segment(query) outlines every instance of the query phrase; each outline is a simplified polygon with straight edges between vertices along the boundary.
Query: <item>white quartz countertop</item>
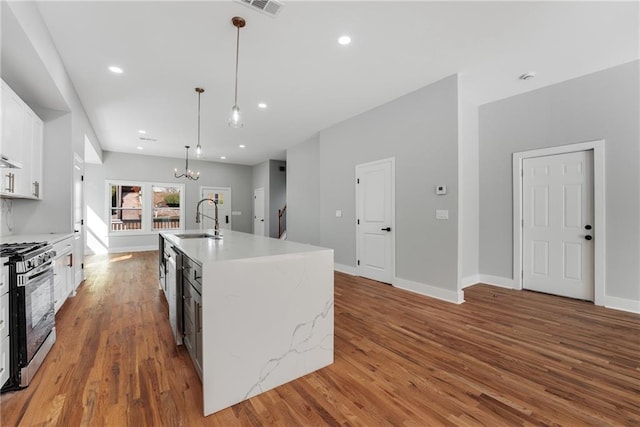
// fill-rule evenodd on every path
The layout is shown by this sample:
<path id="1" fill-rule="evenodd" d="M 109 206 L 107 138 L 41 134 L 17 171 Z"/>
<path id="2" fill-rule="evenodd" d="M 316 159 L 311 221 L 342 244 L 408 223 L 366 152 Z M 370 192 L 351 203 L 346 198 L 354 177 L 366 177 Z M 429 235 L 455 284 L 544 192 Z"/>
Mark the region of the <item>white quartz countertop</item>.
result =
<path id="1" fill-rule="evenodd" d="M 65 233 L 53 233 L 31 234 L 20 234 L 5 236 L 0 237 L 0 244 L 5 243 L 13 243 L 36 242 L 47 242 L 50 244 L 54 244 L 63 240 L 70 237 L 73 237 L 74 233 L 72 232 Z"/>
<path id="2" fill-rule="evenodd" d="M 211 238 L 183 239 L 175 236 L 181 234 L 198 234 L 202 233 L 213 234 L 213 230 L 189 230 L 173 233 L 161 233 L 161 235 L 175 247 L 195 261 L 202 263 L 225 261 L 281 255 L 330 250 L 326 248 L 271 238 L 242 232 L 227 230 L 221 230 L 224 237 L 220 240 Z"/>

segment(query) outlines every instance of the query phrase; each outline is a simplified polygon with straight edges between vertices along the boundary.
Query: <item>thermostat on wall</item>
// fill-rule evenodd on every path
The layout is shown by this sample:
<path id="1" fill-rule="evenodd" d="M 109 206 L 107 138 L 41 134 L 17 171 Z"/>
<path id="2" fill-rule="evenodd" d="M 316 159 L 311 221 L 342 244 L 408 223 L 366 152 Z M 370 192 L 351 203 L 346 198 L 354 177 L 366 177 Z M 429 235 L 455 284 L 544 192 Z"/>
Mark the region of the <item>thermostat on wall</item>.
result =
<path id="1" fill-rule="evenodd" d="M 436 186 L 436 194 L 439 195 L 443 195 L 447 194 L 447 187 L 444 185 L 440 185 Z"/>

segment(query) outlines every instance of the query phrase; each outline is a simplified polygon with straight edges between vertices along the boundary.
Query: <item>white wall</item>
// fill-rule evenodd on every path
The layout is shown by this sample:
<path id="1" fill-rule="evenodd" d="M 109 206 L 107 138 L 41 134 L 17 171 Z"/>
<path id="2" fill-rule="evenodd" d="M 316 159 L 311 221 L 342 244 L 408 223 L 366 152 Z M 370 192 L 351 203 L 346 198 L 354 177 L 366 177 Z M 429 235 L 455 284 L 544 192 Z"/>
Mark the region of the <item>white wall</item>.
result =
<path id="1" fill-rule="evenodd" d="M 606 220 L 606 273 L 605 296 L 627 302 L 628 306 L 635 306 L 640 313 L 640 272 L 638 268 L 640 257 L 640 111 L 640 60 L 547 87 L 480 107 L 480 273 L 508 280 L 513 279 L 512 262 L 512 153 L 540 148 L 601 139 L 605 140 Z"/>
<path id="2" fill-rule="evenodd" d="M 252 232 L 252 201 L 253 197 L 252 180 L 252 167 L 246 166 L 195 160 L 190 160 L 190 168 L 200 172 L 200 180 L 190 181 L 183 178 L 174 178 L 174 167 L 180 169 L 185 159 L 175 159 L 160 157 L 117 153 L 104 151 L 102 165 L 90 164 L 85 165 L 85 199 L 88 211 L 87 226 L 88 240 L 98 241 L 109 252 L 119 252 L 127 250 L 155 249 L 157 245 L 157 233 L 151 234 L 123 236 L 108 235 L 107 227 L 108 219 L 106 187 L 105 180 L 137 181 L 184 184 L 186 193 L 182 200 L 186 209 L 185 229 L 196 229 L 200 227 L 195 222 L 196 205 L 200 197 L 200 186 L 230 187 L 232 191 L 232 210 L 243 212 L 233 218 L 233 230 L 248 232 Z"/>
<path id="3" fill-rule="evenodd" d="M 287 240 L 316 245 L 320 244 L 319 230 L 320 224 L 320 196 L 319 134 L 287 150 Z"/>
<path id="4" fill-rule="evenodd" d="M 289 192 L 288 201 L 291 207 L 288 238 L 292 239 L 316 237 L 302 228 L 313 229 L 315 218 L 319 221 L 319 245 L 335 249 L 335 263 L 352 268 L 356 266 L 355 165 L 385 158 L 396 157 L 396 281 L 410 284 L 417 288 L 425 286 L 444 290 L 454 300 L 459 300 L 458 285 L 458 114 L 457 76 L 452 76 L 319 132 L 317 152 L 313 139 L 287 151 L 287 159 Z M 302 219 L 297 209 L 316 195 L 312 192 L 307 196 L 301 195 L 300 182 L 309 183 L 311 192 L 316 179 L 319 183 L 318 215 Z M 449 221 L 435 220 L 435 209 L 449 209 Z M 435 196 L 436 184 L 448 185 L 447 196 Z M 304 168 L 299 165 L 309 165 L 317 161 L 318 178 L 314 177 L 314 168 Z M 338 219 L 335 215 L 335 210 L 341 210 L 344 215 Z"/>

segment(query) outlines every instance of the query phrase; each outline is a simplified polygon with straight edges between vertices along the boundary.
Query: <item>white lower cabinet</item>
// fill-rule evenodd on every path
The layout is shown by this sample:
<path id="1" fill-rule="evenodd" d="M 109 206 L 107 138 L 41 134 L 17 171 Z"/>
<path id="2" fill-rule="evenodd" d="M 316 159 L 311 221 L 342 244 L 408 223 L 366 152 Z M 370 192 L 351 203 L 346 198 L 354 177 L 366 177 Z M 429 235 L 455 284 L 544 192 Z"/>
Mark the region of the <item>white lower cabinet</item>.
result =
<path id="1" fill-rule="evenodd" d="M 9 364 L 10 337 L 6 335 L 0 342 L 0 386 L 4 385 L 4 384 L 9 378 L 9 373 L 10 369 Z"/>
<path id="2" fill-rule="evenodd" d="M 9 293 L 4 293 L 0 298 L 0 387 L 9 379 L 9 352 L 10 348 L 9 325 Z"/>
<path id="3" fill-rule="evenodd" d="M 72 253 L 73 245 L 73 238 L 68 238 L 53 245 L 53 248 L 56 253 L 56 257 L 54 263 L 54 293 L 55 311 L 57 312 L 72 292 L 73 290 L 73 257 Z"/>

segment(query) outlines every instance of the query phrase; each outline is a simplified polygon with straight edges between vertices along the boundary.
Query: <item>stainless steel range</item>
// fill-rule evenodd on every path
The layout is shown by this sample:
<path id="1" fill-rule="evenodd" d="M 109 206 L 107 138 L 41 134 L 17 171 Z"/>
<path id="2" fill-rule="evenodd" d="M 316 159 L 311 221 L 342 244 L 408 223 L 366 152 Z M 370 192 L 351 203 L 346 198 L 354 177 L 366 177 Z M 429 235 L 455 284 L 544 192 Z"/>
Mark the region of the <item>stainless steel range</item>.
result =
<path id="1" fill-rule="evenodd" d="M 0 257 L 8 257 L 9 275 L 9 298 L 10 316 L 9 320 L 10 350 L 10 377 L 2 387 L 2 392 L 23 388 L 27 386 L 42 363 L 55 341 L 54 277 L 53 272 L 53 265 L 55 254 L 51 246 L 45 243 L 0 244 Z"/>

